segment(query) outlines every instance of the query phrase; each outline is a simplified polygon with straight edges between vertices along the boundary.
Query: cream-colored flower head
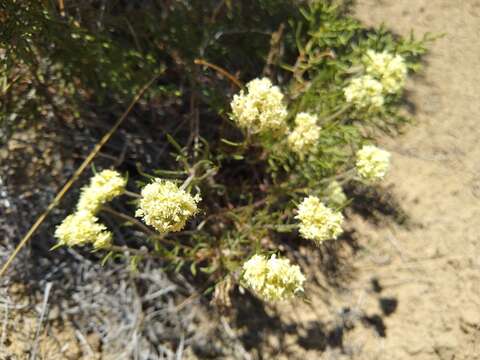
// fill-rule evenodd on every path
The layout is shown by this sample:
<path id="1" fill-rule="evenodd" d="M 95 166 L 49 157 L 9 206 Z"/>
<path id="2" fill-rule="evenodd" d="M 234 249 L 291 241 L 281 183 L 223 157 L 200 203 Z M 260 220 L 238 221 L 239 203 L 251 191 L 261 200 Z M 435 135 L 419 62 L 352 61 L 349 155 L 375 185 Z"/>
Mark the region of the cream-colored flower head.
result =
<path id="1" fill-rule="evenodd" d="M 315 145 L 318 140 L 320 136 L 320 132 L 321 128 L 317 123 L 318 119 L 317 116 L 308 114 L 309 113 L 300 112 L 302 113 L 298 113 L 295 119 L 295 127 L 293 131 L 289 134 L 288 139 L 288 144 L 291 149 L 301 157 L 315 149 Z"/>
<path id="2" fill-rule="evenodd" d="M 299 230 L 302 237 L 312 240 L 319 244 L 326 240 L 335 239 L 343 232 L 342 225 L 344 218 L 342 214 L 329 208 L 322 203 L 318 197 L 314 196 L 309 196 L 302 201 L 298 208 L 298 212 L 295 218 L 300 220 Z"/>
<path id="3" fill-rule="evenodd" d="M 333 206 L 336 207 L 340 206 L 346 203 L 347 199 L 347 197 L 344 192 L 340 184 L 336 181 L 332 181 L 329 185 L 326 190 L 326 193 L 328 197 L 328 203 Z"/>
<path id="4" fill-rule="evenodd" d="M 188 193 L 177 186 L 174 182 L 163 180 L 157 178 L 151 183 L 145 186 L 141 192 L 141 198 L 139 204 L 139 208 L 136 212 L 135 216 L 141 217 L 146 224 L 152 226 L 161 233 L 172 232 L 176 232 L 183 229 L 188 219 L 198 212 L 197 203 L 201 200 L 198 194 L 194 198 Z"/>
<path id="5" fill-rule="evenodd" d="M 104 170 L 91 177 L 89 185 L 82 188 L 80 198 L 76 208 L 80 211 L 85 210 L 96 213 L 102 205 L 111 200 L 115 197 L 121 195 L 125 190 L 127 180 L 117 172 L 112 170 Z"/>
<path id="6" fill-rule="evenodd" d="M 383 87 L 381 83 L 369 75 L 364 75 L 364 76 L 352 79 L 349 84 L 344 90 L 344 95 L 347 102 L 353 104 L 356 108 L 371 111 L 379 110 L 384 105 Z"/>
<path id="7" fill-rule="evenodd" d="M 241 90 L 239 94 L 235 95 L 231 103 L 232 111 L 233 114 L 232 119 L 237 122 L 238 126 L 248 130 L 253 133 L 263 133 L 285 131 L 286 127 L 286 122 L 287 110 L 283 102 L 283 95 L 278 87 L 272 85 L 271 81 L 267 78 L 262 78 L 253 80 L 246 84 L 247 92 Z"/>
<path id="8" fill-rule="evenodd" d="M 303 285 L 305 278 L 298 265 L 291 265 L 289 259 L 278 258 L 273 254 L 269 259 L 262 255 L 254 255 L 249 260 L 244 263 L 243 268 L 244 272 L 243 277 L 247 286 L 251 288 L 257 295 L 266 301 L 274 301 L 285 300 L 291 298 L 296 294 L 303 291 Z"/>
<path id="9" fill-rule="evenodd" d="M 56 229 L 55 236 L 59 241 L 59 245 L 73 246 L 84 245 L 89 243 L 93 244 L 95 248 L 108 248 L 112 242 L 112 235 L 103 224 L 98 223 L 98 218 L 93 215 L 90 211 L 84 210 L 80 210 L 66 217 L 60 225 Z"/>
<path id="10" fill-rule="evenodd" d="M 382 52 L 376 52 L 372 50 L 368 50 L 364 60 L 367 74 L 379 79 L 383 86 L 385 92 L 390 94 L 399 92 L 404 87 L 407 75 L 407 67 L 404 58 L 399 55 L 394 55 L 386 51 Z"/>
<path id="11" fill-rule="evenodd" d="M 357 151 L 356 158 L 356 168 L 359 175 L 364 179 L 370 181 L 375 181 L 383 179 L 389 167 L 390 157 L 390 152 L 380 149 L 375 146 L 371 145 L 364 145 L 361 149 Z"/>

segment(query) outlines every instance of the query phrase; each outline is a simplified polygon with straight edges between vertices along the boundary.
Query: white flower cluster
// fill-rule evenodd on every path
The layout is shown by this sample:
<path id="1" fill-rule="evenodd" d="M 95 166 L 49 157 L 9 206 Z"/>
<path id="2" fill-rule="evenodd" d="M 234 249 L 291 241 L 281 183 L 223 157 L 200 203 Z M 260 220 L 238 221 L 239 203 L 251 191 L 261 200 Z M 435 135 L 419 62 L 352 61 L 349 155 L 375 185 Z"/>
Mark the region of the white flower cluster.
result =
<path id="1" fill-rule="evenodd" d="M 359 175 L 364 179 L 370 181 L 375 181 L 383 179 L 389 167 L 390 157 L 390 152 L 380 149 L 375 146 L 371 145 L 364 145 L 361 149 L 357 151 L 356 158 L 356 169 Z"/>
<path id="2" fill-rule="evenodd" d="M 59 240 L 58 245 L 75 246 L 79 245 L 81 246 L 92 242 L 95 249 L 106 248 L 110 246 L 112 242 L 112 235 L 103 224 L 98 223 L 98 218 L 94 216 L 94 214 L 86 210 L 80 210 L 66 217 L 60 225 L 56 228 L 55 237 Z"/>
<path id="3" fill-rule="evenodd" d="M 98 223 L 98 219 L 95 215 L 103 204 L 111 200 L 125 191 L 126 179 L 117 172 L 112 170 L 103 170 L 92 177 L 88 186 L 82 188 L 80 198 L 77 207 L 77 211 L 65 218 L 55 231 L 55 236 L 59 241 L 59 245 L 73 246 L 80 245 L 84 245 L 88 243 L 92 243 L 95 249 L 108 248 L 112 243 L 113 234 L 102 224 Z"/>
<path id="4" fill-rule="evenodd" d="M 122 194 L 125 190 L 127 180 L 117 172 L 112 170 L 103 170 L 92 177 L 89 185 L 82 188 L 80 198 L 76 208 L 79 210 L 87 210 L 95 214 L 103 204 Z"/>
<path id="5" fill-rule="evenodd" d="M 347 87 L 344 88 L 344 95 L 347 102 L 352 104 L 359 109 L 364 109 L 368 111 L 375 111 L 380 109 L 384 105 L 383 87 L 380 82 L 369 75 L 365 75 L 360 77 L 352 79 Z"/>
<path id="6" fill-rule="evenodd" d="M 407 67 L 404 58 L 399 55 L 394 55 L 386 51 L 380 52 L 376 52 L 372 50 L 368 50 L 364 60 L 367 74 L 379 79 L 383 86 L 385 92 L 391 94 L 399 92 L 404 87 L 407 75 Z"/>
<path id="7" fill-rule="evenodd" d="M 304 238 L 312 240 L 319 244 L 326 240 L 335 239 L 343 232 L 342 225 L 344 217 L 340 212 L 337 212 L 329 208 L 322 203 L 318 197 L 314 196 L 309 196 L 302 201 L 298 208 L 298 212 L 296 217 L 300 222 L 299 232 Z"/>
<path id="8" fill-rule="evenodd" d="M 272 85 L 271 81 L 267 78 L 255 79 L 246 84 L 247 94 L 242 89 L 239 94 L 235 95 L 231 104 L 233 114 L 232 118 L 242 128 L 247 129 L 253 133 L 261 133 L 283 131 L 286 127 L 285 119 L 287 115 L 287 111 L 283 101 L 283 95 L 278 87 Z"/>
<path id="9" fill-rule="evenodd" d="M 277 258 L 274 254 L 269 258 L 258 254 L 253 256 L 243 264 L 243 278 L 245 282 L 258 296 L 267 301 L 276 301 L 289 299 L 299 292 L 303 291 L 303 285 L 305 278 L 298 265 L 291 265 L 288 259 Z"/>
<path id="10" fill-rule="evenodd" d="M 382 52 L 376 52 L 370 49 L 367 52 L 364 58 L 364 62 L 366 75 L 353 79 L 350 83 L 344 90 L 344 94 L 347 102 L 352 103 L 357 109 L 364 109 L 368 111 L 375 111 L 381 108 L 384 103 L 384 95 L 397 93 L 404 87 L 407 75 L 407 67 L 404 58 L 399 55 L 394 55 L 386 51 Z"/>
<path id="11" fill-rule="evenodd" d="M 157 178 L 151 183 L 145 186 L 141 192 L 141 198 L 139 204 L 139 208 L 136 212 L 136 217 L 141 217 L 146 224 L 152 226 L 161 233 L 172 232 L 176 232 L 183 229 L 188 219 L 198 212 L 197 203 L 201 200 L 199 195 L 193 197 L 188 193 L 178 187 L 174 182 L 163 180 Z"/>
<path id="12" fill-rule="evenodd" d="M 291 149 L 301 157 L 310 152 L 314 149 L 315 144 L 318 140 L 320 136 L 320 132 L 321 128 L 317 123 L 318 119 L 317 116 L 308 114 L 309 113 L 300 112 L 302 113 L 298 113 L 295 119 L 295 127 L 293 131 L 289 134 L 288 139 L 288 144 Z"/>

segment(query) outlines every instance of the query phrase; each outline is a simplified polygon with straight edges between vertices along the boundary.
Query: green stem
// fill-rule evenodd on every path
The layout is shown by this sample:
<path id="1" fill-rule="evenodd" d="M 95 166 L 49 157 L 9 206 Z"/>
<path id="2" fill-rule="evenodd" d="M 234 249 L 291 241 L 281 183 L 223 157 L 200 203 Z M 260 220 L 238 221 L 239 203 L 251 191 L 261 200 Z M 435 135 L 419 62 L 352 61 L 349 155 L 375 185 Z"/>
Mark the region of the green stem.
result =
<path id="1" fill-rule="evenodd" d="M 102 206 L 101 210 L 106 212 L 119 218 L 131 223 L 136 226 L 140 229 L 146 234 L 150 236 L 156 236 L 154 237 L 160 236 L 137 219 L 131 216 L 124 213 L 119 212 L 107 206 Z"/>
<path id="2" fill-rule="evenodd" d="M 351 104 L 347 104 L 336 112 L 324 119 L 323 123 L 327 124 L 335 120 L 342 115 L 352 108 L 352 106 Z M 328 124 L 332 126 L 336 124 L 336 121 L 331 124 Z"/>
<path id="3" fill-rule="evenodd" d="M 287 231 L 296 229 L 299 226 L 296 224 L 268 224 L 266 225 L 262 225 L 262 228 L 274 230 L 282 230 Z"/>
<path id="4" fill-rule="evenodd" d="M 127 190 L 125 190 L 124 193 L 124 195 L 131 196 L 129 197 L 136 198 L 141 198 L 141 195 Z"/>
<path id="5" fill-rule="evenodd" d="M 144 248 L 143 249 L 139 249 L 131 248 L 127 246 L 122 246 L 112 245 L 106 250 L 108 250 L 121 253 L 128 253 L 133 255 L 138 256 L 155 259 L 164 259 L 175 260 L 179 259 L 179 257 L 151 252 Z"/>
<path id="6" fill-rule="evenodd" d="M 181 190 L 185 190 L 191 183 L 195 177 L 195 173 L 194 173 L 190 175 L 184 182 L 181 186 L 180 188 Z"/>
<path id="7" fill-rule="evenodd" d="M 355 167 L 350 169 L 344 172 L 327 178 L 320 180 L 320 184 L 326 183 L 330 183 L 328 182 L 339 180 L 339 183 L 343 184 L 355 178 L 356 171 Z"/>
<path id="8" fill-rule="evenodd" d="M 102 206 L 101 210 L 106 212 L 130 223 L 134 225 L 143 232 L 150 238 L 161 242 L 167 245 L 175 246 L 179 246 L 183 248 L 190 248 L 189 246 L 183 245 L 177 242 L 166 239 L 164 234 L 160 234 L 151 229 L 145 225 L 137 219 L 129 215 L 115 210 L 106 206 Z M 179 234 L 181 233 L 176 233 Z"/>

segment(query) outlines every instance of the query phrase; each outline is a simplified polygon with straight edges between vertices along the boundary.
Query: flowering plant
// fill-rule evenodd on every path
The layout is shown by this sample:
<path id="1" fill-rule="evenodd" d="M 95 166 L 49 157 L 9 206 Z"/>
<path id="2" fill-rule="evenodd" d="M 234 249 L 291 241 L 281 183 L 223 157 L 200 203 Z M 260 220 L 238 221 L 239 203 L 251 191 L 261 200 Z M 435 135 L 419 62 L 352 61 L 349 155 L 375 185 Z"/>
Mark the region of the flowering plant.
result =
<path id="1" fill-rule="evenodd" d="M 106 259 L 125 256 L 136 266 L 144 256 L 157 258 L 168 269 L 191 272 L 195 276 L 202 271 L 211 287 L 228 277 L 266 301 L 281 301 L 302 293 L 306 277 L 285 246 L 287 242 L 309 246 L 318 251 L 341 239 L 349 200 L 343 187 L 357 184 L 376 185 L 386 176 L 391 154 L 373 145 L 379 133 L 394 134 L 407 119 L 399 112 L 408 73 L 418 70 L 426 39 L 420 40 L 395 38 L 383 29 L 367 30 L 357 21 L 347 16 L 345 8 L 326 1 L 313 1 L 292 9 L 294 16 L 282 15 L 290 27 L 271 28 L 272 42 L 256 47 L 263 55 L 254 60 L 263 64 L 252 68 L 242 67 L 243 56 L 236 63 L 225 48 L 225 58 L 212 55 L 212 59 L 174 60 L 178 64 L 186 64 L 191 88 L 174 93 L 189 105 L 190 111 L 173 136 L 165 136 L 166 146 L 172 153 L 159 154 L 157 165 L 145 170 L 140 165 L 129 176 L 132 181 L 114 170 L 104 170 L 94 175 L 88 186 L 82 188 L 76 210 L 59 225 L 55 233 L 59 246 L 89 245 Z M 107 215 L 133 227 L 121 230 L 130 235 L 118 240 L 102 221 Z"/>

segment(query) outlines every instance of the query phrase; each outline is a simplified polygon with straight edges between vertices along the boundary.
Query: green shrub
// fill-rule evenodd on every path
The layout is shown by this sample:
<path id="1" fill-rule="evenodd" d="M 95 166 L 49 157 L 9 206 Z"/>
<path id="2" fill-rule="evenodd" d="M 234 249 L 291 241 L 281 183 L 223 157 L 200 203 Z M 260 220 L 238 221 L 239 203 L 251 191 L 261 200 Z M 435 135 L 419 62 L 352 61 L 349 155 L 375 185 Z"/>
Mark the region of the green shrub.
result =
<path id="1" fill-rule="evenodd" d="M 167 269 L 190 272 L 213 286 L 224 279 L 246 285 L 266 300 L 283 299 L 302 291 L 304 278 L 299 268 L 282 258 L 290 254 L 279 250 L 286 241 L 298 241 L 315 249 L 340 236 L 344 209 L 349 202 L 342 190 L 343 184 L 359 182 L 372 184 L 382 179 L 388 167 L 389 154 L 371 145 L 380 133 L 394 135 L 408 119 L 401 114 L 406 75 L 418 71 L 429 35 L 419 40 L 394 36 L 384 28 L 368 29 L 348 14 L 349 2 L 321 1 L 196 1 L 192 0 L 109 5 L 97 10 L 94 2 L 71 3 L 63 15 L 49 5 L 14 1 L 2 9 L 5 31 L 2 35 L 4 82 L 10 99 L 3 104 L 2 123 L 6 125 L 19 118 L 26 122 L 43 106 L 54 103 L 74 113 L 83 111 L 79 102 L 86 97 L 93 98 L 100 109 L 107 100 L 122 103 L 154 75 L 163 72 L 161 79 L 148 92 L 153 112 L 156 101 L 175 104 L 177 130 L 159 141 L 168 141 L 170 153 L 157 154 L 165 166 L 141 171 L 141 177 L 132 173 L 126 190 L 113 191 L 112 185 L 123 181 L 118 174 L 99 172 L 83 190 L 75 213 L 56 229 L 59 245 L 86 245 L 105 254 L 104 259 L 127 256 L 134 267 L 144 257 L 160 258 Z M 101 222 L 105 215 L 135 227 L 122 229 L 129 234 L 120 245 Z M 18 100 L 26 92 L 46 87 L 56 88 L 55 97 L 69 97 L 68 102 L 59 102 L 48 95 L 31 99 L 31 106 Z M 29 72 L 31 81 L 25 89 L 15 84 L 15 73 Z M 121 213 L 115 206 L 120 202 L 127 204 L 130 214 Z M 111 206 L 105 203 L 121 193 L 127 195 L 116 200 Z M 94 202 L 94 211 L 80 204 Z"/>

